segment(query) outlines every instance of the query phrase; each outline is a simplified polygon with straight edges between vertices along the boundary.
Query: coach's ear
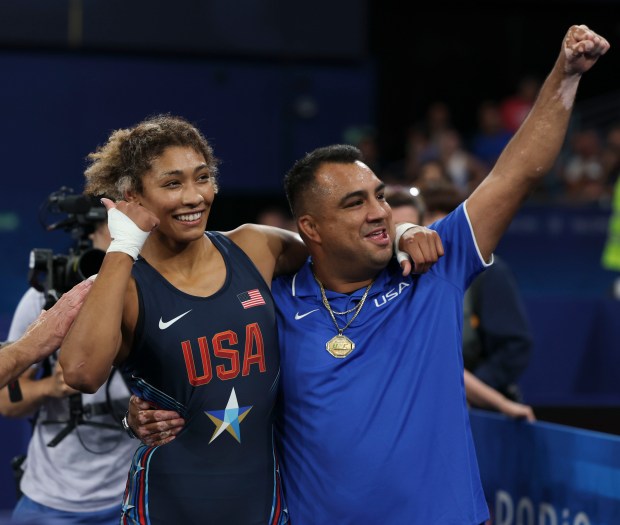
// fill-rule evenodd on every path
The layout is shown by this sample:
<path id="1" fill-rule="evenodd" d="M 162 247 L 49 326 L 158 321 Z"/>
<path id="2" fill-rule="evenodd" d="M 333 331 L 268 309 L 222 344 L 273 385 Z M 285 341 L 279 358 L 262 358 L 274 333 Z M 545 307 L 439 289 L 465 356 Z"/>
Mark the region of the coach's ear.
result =
<path id="1" fill-rule="evenodd" d="M 300 217 L 297 222 L 298 229 L 301 236 L 309 241 L 314 242 L 320 244 L 321 242 L 320 229 L 318 224 L 314 217 L 309 214 L 307 214 Z"/>

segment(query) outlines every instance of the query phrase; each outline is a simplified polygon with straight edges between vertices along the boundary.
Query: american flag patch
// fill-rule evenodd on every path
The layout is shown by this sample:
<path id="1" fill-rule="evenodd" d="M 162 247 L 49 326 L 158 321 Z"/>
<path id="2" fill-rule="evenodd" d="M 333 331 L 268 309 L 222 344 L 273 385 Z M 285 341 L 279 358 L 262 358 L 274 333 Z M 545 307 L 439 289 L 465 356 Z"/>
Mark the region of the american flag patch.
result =
<path id="1" fill-rule="evenodd" d="M 257 306 L 266 304 L 259 290 L 255 288 L 254 290 L 250 290 L 237 295 L 237 297 L 241 303 L 244 309 L 246 309 Z"/>

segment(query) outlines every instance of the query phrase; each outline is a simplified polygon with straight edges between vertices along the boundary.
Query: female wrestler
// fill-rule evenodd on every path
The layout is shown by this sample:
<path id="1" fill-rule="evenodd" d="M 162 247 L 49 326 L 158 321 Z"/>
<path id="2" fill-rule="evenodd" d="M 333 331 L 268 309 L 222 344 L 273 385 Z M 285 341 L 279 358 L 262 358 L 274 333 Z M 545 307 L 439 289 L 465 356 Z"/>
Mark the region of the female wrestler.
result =
<path id="1" fill-rule="evenodd" d="M 286 523 L 272 438 L 272 412 L 279 378 L 279 358 L 274 310 L 270 290 L 272 276 L 298 268 L 307 254 L 302 242 L 291 232 L 265 226 L 244 225 L 228 233 L 205 232 L 209 213 L 217 190 L 216 163 L 211 147 L 195 127 L 179 117 L 157 116 L 128 129 L 113 131 L 106 144 L 90 155 L 90 165 L 86 171 L 86 193 L 113 198 L 103 200 L 109 211 L 109 225 L 113 240 L 81 316 L 62 346 L 61 359 L 67 383 L 84 391 L 94 392 L 105 380 L 112 364 L 123 364 L 132 370 L 134 392 L 158 407 L 176 410 L 186 421 L 186 428 L 174 441 L 163 447 L 139 446 L 133 458 L 122 508 L 122 523 L 212 523 L 241 524 Z"/>

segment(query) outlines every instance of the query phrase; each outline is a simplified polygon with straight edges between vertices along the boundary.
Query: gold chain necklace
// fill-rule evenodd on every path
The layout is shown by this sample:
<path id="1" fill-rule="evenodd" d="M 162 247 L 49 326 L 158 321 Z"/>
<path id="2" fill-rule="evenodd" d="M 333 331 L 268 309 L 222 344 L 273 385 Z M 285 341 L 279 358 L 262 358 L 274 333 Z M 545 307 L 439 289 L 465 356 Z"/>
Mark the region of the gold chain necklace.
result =
<path id="1" fill-rule="evenodd" d="M 313 271 L 313 276 L 319 285 L 323 304 L 328 311 L 339 334 L 329 340 L 326 344 L 326 350 L 333 356 L 337 358 L 343 358 L 349 355 L 355 349 L 355 343 L 350 339 L 342 334 L 351 324 L 359 314 L 364 304 L 374 280 L 374 278 L 367 287 L 360 301 L 356 307 L 341 313 L 333 311 L 326 296 L 323 284 L 316 276 Z M 341 314 L 356 312 L 343 328 L 339 326 L 334 314 L 343 315 Z"/>
<path id="2" fill-rule="evenodd" d="M 338 315 L 346 315 L 356 310 L 357 306 L 357 305 L 345 311 L 341 312 L 335 311 L 332 309 L 333 314 Z"/>

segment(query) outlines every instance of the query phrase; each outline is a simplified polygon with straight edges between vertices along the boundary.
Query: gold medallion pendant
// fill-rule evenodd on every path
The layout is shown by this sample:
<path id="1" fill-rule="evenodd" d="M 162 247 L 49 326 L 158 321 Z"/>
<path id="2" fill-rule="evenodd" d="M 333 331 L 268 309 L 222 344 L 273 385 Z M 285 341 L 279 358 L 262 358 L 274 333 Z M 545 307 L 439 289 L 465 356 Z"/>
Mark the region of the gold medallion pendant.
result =
<path id="1" fill-rule="evenodd" d="M 326 350 L 333 356 L 337 358 L 343 358 L 349 355 L 355 348 L 355 343 L 347 337 L 340 334 L 335 336 L 326 343 Z"/>
<path id="2" fill-rule="evenodd" d="M 374 279 L 368 284 L 357 306 L 348 310 L 341 312 L 334 312 L 329 303 L 326 296 L 323 284 L 313 272 L 315 279 L 319 286 L 323 304 L 329 313 L 332 320 L 339 334 L 335 336 L 326 343 L 326 349 L 334 358 L 346 358 L 355 348 L 355 343 L 350 339 L 342 334 L 348 328 L 356 318 L 360 312 L 363 306 L 374 281 Z M 340 315 L 345 315 L 353 312 L 353 315 L 343 328 L 340 327 L 336 319 L 335 314 Z"/>

